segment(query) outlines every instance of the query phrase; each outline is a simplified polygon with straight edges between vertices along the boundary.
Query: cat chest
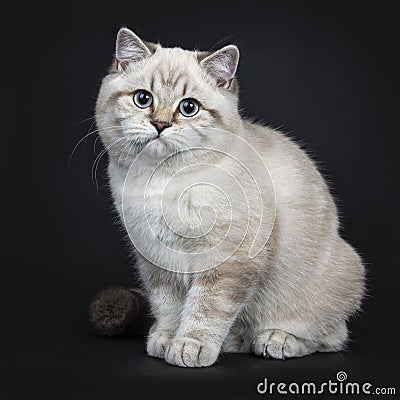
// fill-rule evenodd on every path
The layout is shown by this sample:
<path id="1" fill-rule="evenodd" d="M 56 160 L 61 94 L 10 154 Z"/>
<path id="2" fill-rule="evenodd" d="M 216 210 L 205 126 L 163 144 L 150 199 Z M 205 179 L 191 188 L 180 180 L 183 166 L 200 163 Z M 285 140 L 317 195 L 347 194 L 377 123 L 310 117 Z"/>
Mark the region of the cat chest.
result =
<path id="1" fill-rule="evenodd" d="M 122 217 L 126 228 L 131 237 L 135 237 L 136 241 L 144 241 L 159 246 L 160 243 L 177 248 L 204 244 L 207 240 L 211 240 L 210 232 L 215 225 L 214 211 L 206 208 L 205 204 L 212 201 L 203 193 L 166 191 L 161 184 L 157 187 L 147 190 L 145 194 L 134 191 L 125 195 L 121 205 Z"/>

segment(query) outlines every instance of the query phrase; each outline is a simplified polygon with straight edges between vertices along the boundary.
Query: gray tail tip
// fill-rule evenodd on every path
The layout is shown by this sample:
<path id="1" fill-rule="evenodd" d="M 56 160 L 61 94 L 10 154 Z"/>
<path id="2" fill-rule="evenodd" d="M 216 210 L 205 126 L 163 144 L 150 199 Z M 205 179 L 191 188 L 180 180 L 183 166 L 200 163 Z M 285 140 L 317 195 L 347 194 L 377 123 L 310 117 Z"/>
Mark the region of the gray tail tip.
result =
<path id="1" fill-rule="evenodd" d="M 92 301 L 89 308 L 90 318 L 92 324 L 98 333 L 105 336 L 134 335 L 136 334 L 141 335 L 145 334 L 149 327 L 150 319 L 148 315 L 148 309 L 146 301 L 144 297 L 139 290 L 129 289 L 118 287 L 105 288 L 97 294 Z"/>

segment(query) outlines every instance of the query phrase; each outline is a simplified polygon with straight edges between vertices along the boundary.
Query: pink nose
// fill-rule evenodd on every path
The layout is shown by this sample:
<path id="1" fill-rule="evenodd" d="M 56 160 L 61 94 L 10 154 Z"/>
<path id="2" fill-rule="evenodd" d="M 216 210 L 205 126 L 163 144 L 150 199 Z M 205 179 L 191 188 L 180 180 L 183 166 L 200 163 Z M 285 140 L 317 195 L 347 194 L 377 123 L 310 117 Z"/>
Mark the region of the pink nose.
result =
<path id="1" fill-rule="evenodd" d="M 162 121 L 151 121 L 152 125 L 157 129 L 158 133 L 161 133 L 166 127 L 170 127 L 171 125 L 170 123 Z"/>

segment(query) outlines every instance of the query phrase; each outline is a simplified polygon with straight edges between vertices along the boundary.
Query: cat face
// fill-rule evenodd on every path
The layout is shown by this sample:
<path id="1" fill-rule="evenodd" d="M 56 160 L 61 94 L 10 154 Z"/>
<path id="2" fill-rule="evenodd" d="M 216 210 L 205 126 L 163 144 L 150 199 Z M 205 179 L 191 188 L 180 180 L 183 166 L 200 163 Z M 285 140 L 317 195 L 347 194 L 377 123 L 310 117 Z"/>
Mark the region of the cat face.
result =
<path id="1" fill-rule="evenodd" d="M 120 162 L 129 164 L 138 152 L 152 141 L 150 154 L 156 158 L 172 150 L 178 151 L 190 147 L 206 146 L 211 139 L 206 128 L 218 128 L 232 133 L 240 120 L 237 104 L 237 85 L 234 78 L 240 54 L 235 46 L 227 46 L 217 52 L 210 54 L 188 51 L 177 48 L 163 48 L 159 45 L 144 43 L 130 30 L 124 28 L 119 31 L 117 38 L 115 64 L 103 81 L 97 101 L 96 112 L 96 120 L 101 137 L 110 154 Z"/>

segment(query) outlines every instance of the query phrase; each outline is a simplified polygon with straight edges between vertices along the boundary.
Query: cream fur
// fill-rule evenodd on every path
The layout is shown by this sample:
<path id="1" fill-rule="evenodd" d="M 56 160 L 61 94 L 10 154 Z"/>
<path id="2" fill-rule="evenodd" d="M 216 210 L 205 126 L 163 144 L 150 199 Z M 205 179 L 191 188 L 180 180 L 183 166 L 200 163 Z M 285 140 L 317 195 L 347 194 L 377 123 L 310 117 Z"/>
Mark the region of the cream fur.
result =
<path id="1" fill-rule="evenodd" d="M 237 84 L 232 79 L 237 67 L 239 52 L 232 45 L 213 54 L 204 54 L 144 43 L 125 28 L 117 40 L 117 50 L 123 57 L 103 80 L 97 102 L 96 119 L 102 141 L 108 150 L 110 186 L 115 206 L 134 245 L 137 259 L 136 267 L 146 290 L 156 322 L 149 333 L 147 349 L 149 355 L 164 358 L 170 364 L 190 367 L 207 366 L 215 362 L 220 352 L 253 352 L 258 355 L 275 358 L 298 357 L 317 351 L 335 351 L 343 349 L 347 338 L 347 320 L 359 309 L 364 290 L 364 269 L 358 254 L 339 235 L 336 208 L 325 182 L 312 161 L 295 143 L 277 131 L 242 119 L 238 111 Z M 201 103 L 200 111 L 193 117 L 187 118 L 176 112 L 182 98 L 193 98 Z M 153 95 L 153 107 L 141 109 L 133 104 L 132 96 L 137 89 L 145 89 Z M 158 136 L 149 120 L 166 121 L 172 125 Z M 168 160 L 162 160 L 168 152 L 185 149 L 198 146 L 204 150 L 186 151 Z M 264 237 L 266 242 L 255 258 L 250 255 L 253 244 L 261 244 Z M 218 250 L 204 256 L 195 254 L 210 248 L 215 249 L 221 238 L 225 238 Z M 229 199 L 209 185 L 190 185 L 206 181 L 221 187 Z M 225 148 L 225 155 L 210 149 Z M 260 196 L 249 172 L 261 190 Z M 221 263 L 225 253 L 231 256 Z"/>

